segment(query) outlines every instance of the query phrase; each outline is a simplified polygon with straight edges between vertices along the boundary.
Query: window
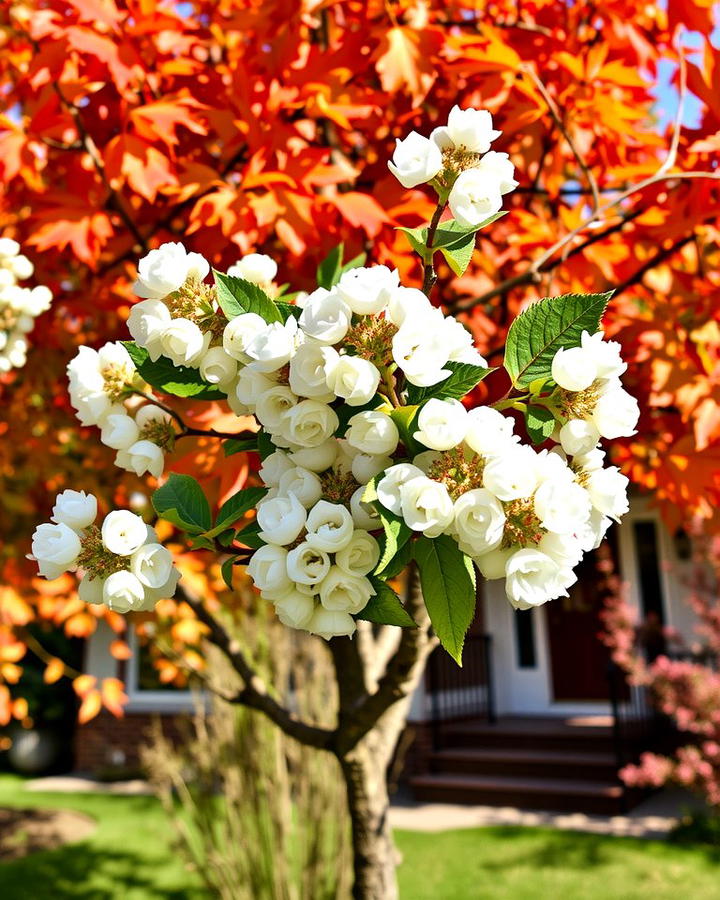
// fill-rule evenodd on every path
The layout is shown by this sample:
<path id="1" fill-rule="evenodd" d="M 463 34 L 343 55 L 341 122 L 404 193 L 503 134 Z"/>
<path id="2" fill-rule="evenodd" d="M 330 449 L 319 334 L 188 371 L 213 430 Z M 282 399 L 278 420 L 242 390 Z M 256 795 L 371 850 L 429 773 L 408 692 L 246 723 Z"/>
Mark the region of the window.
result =
<path id="1" fill-rule="evenodd" d="M 537 662 L 536 658 L 535 633 L 533 613 L 532 609 L 526 610 L 516 610 L 513 614 L 518 664 L 519 668 L 536 668 Z"/>
<path id="2" fill-rule="evenodd" d="M 126 690 L 129 698 L 128 711 L 169 712 L 179 712 L 194 709 L 194 697 L 192 691 L 169 684 L 165 684 L 160 681 L 157 670 L 153 666 L 148 648 L 139 642 L 134 628 L 130 627 L 128 631 L 128 642 L 133 654 L 126 667 Z"/>

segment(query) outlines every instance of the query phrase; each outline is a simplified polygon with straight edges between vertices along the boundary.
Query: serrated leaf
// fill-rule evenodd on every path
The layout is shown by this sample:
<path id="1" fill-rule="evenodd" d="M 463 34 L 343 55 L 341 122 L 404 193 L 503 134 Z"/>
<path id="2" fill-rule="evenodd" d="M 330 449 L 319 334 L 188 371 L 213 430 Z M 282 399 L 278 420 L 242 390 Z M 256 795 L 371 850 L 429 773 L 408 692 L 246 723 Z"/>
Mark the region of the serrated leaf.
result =
<path id="1" fill-rule="evenodd" d="M 224 274 L 213 270 L 217 291 L 217 297 L 218 303 L 228 319 L 232 319 L 244 313 L 255 313 L 259 315 L 268 323 L 284 321 L 279 309 L 271 298 L 257 285 L 240 278 Z"/>
<path id="2" fill-rule="evenodd" d="M 419 406 L 412 404 L 391 410 L 390 416 L 396 425 L 400 434 L 400 438 L 408 453 L 411 457 L 416 455 L 427 448 L 417 442 L 413 436 L 414 433 L 417 429 L 417 419 L 419 412 Z"/>
<path id="3" fill-rule="evenodd" d="M 131 341 L 122 342 L 134 363 L 141 378 L 153 387 L 164 393 L 180 397 L 191 397 L 204 400 L 219 400 L 226 399 L 226 394 L 211 386 L 201 378 L 198 369 L 176 365 L 164 356 L 153 362 L 149 357 L 148 351 Z"/>
<path id="4" fill-rule="evenodd" d="M 545 407 L 536 405 L 529 405 L 525 411 L 525 422 L 529 437 L 534 444 L 541 444 L 551 436 L 555 428 L 555 419 L 551 411 Z"/>
<path id="5" fill-rule="evenodd" d="M 379 624 L 396 625 L 402 627 L 418 627 L 404 607 L 398 595 L 381 579 L 370 576 L 370 580 L 376 592 L 362 611 L 356 614 L 355 618 Z"/>
<path id="6" fill-rule="evenodd" d="M 559 349 L 580 346 L 582 330 L 586 330 L 591 334 L 596 332 L 612 292 L 600 294 L 572 294 L 551 298 L 546 298 L 530 306 L 515 319 L 508 331 L 504 365 L 516 387 L 526 387 L 539 378 L 550 378 L 552 361 Z"/>
<path id="7" fill-rule="evenodd" d="M 190 545 L 191 549 L 203 549 L 214 550 L 215 548 L 214 542 L 203 535 L 199 535 L 190 539 Z"/>
<path id="8" fill-rule="evenodd" d="M 210 529 L 212 521 L 209 503 L 197 481 L 190 476 L 172 473 L 166 483 L 152 494 L 152 503 L 159 516 L 192 534 L 202 534 Z"/>
<path id="9" fill-rule="evenodd" d="M 283 322 L 286 322 L 292 315 L 297 321 L 302 313 L 302 309 L 294 304 L 283 300 L 275 300 L 274 303 L 280 314 Z"/>
<path id="10" fill-rule="evenodd" d="M 401 231 L 405 234 L 412 249 L 419 254 L 423 261 L 429 259 L 430 252 L 426 246 L 427 236 L 427 227 L 412 228 L 404 227 L 398 227 L 397 230 Z"/>
<path id="11" fill-rule="evenodd" d="M 262 461 L 278 449 L 273 443 L 269 435 L 264 431 L 259 431 L 257 439 L 257 449 Z"/>
<path id="12" fill-rule="evenodd" d="M 407 395 L 409 404 L 421 404 L 431 398 L 442 399 L 462 399 L 488 375 L 496 369 L 464 363 L 448 362 L 442 367 L 450 370 L 451 374 L 442 381 L 429 387 L 420 387 L 409 385 Z"/>
<path id="13" fill-rule="evenodd" d="M 345 245 L 341 243 L 335 246 L 319 264 L 317 268 L 317 282 L 320 287 L 330 290 L 337 282 L 341 276 L 342 268 L 342 259 Z"/>
<path id="14" fill-rule="evenodd" d="M 239 439 L 231 438 L 224 441 L 223 446 L 224 457 L 228 457 L 241 452 L 257 451 L 257 437 L 245 439 Z"/>
<path id="15" fill-rule="evenodd" d="M 380 575 L 393 560 L 397 554 L 408 541 L 412 535 L 412 531 L 402 518 L 387 510 L 377 499 L 373 505 L 378 510 L 384 533 L 384 544 L 381 556 L 374 573 Z"/>
<path id="16" fill-rule="evenodd" d="M 214 527 L 205 533 L 207 537 L 213 537 L 231 526 L 246 512 L 255 507 L 267 492 L 267 487 L 251 487 L 239 491 L 228 499 L 221 507 L 217 515 Z"/>
<path id="17" fill-rule="evenodd" d="M 455 541 L 448 534 L 432 539 L 421 536 L 415 544 L 415 558 L 418 564 L 424 601 L 434 629 L 442 645 L 458 664 L 462 666 L 462 652 L 465 636 L 474 617 L 476 600 L 474 574 L 471 560 L 460 551 Z"/>
<path id="18" fill-rule="evenodd" d="M 450 245 L 441 246 L 439 249 L 451 269 L 455 275 L 460 276 L 465 272 L 471 261 L 475 249 L 476 239 L 476 235 L 474 232 L 464 235 L 461 239 Z"/>
<path id="19" fill-rule="evenodd" d="M 397 577 L 409 564 L 414 556 L 414 541 L 408 540 L 397 552 L 391 561 L 384 568 L 382 572 L 382 577 L 388 579 Z"/>
<path id="20" fill-rule="evenodd" d="M 456 221 L 455 219 L 451 219 L 441 222 L 436 231 L 433 241 L 433 249 L 441 249 L 447 247 L 451 247 L 456 244 L 466 241 L 468 237 L 475 237 L 478 231 L 507 214 L 507 211 L 501 211 L 484 220 L 474 228 L 470 229 Z"/>
<path id="21" fill-rule="evenodd" d="M 254 520 L 235 534 L 235 540 L 252 549 L 258 549 L 266 544 L 259 536 L 260 527 L 258 521 Z"/>

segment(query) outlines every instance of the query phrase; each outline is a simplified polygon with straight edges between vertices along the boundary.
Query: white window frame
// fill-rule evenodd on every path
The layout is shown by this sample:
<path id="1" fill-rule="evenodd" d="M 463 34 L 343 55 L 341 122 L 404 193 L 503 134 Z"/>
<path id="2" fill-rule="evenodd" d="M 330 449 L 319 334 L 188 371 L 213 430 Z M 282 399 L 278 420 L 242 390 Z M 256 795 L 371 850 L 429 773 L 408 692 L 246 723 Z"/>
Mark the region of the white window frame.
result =
<path id="1" fill-rule="evenodd" d="M 139 662 L 139 652 L 140 646 L 135 628 L 129 624 L 127 635 L 127 642 L 132 652 L 132 656 L 127 660 L 125 675 L 125 689 L 129 699 L 125 711 L 130 712 L 178 713 L 195 711 L 197 703 L 197 693 L 189 690 L 169 691 L 145 690 L 138 687 Z"/>

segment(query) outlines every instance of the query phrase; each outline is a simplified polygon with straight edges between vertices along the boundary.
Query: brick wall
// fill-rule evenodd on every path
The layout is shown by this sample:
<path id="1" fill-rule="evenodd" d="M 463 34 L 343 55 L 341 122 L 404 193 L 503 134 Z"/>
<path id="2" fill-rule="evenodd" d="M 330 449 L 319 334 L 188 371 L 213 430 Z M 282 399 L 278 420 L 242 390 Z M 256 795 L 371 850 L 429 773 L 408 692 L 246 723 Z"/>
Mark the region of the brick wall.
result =
<path id="1" fill-rule="evenodd" d="M 114 769 L 131 770 L 140 768 L 139 747 L 147 741 L 152 723 L 159 719 L 165 734 L 175 740 L 179 739 L 178 723 L 183 716 L 178 714 L 136 713 L 126 713 L 124 717 L 119 719 L 104 711 L 88 723 L 77 728 L 75 738 L 75 769 L 82 772 L 96 773 L 102 770 Z"/>

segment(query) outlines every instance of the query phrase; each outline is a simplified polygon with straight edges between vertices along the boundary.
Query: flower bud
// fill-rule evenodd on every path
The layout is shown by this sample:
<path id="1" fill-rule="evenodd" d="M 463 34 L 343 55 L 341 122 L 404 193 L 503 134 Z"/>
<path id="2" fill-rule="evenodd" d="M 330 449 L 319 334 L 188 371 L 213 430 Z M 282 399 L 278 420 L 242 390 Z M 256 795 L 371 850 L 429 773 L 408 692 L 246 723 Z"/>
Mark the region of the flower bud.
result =
<path id="1" fill-rule="evenodd" d="M 461 225 L 469 229 L 475 228 L 502 208 L 502 197 L 497 180 L 491 175 L 478 169 L 467 169 L 458 176 L 449 194 L 448 203 L 455 220 Z"/>
<path id="2" fill-rule="evenodd" d="M 422 407 L 418 416 L 419 430 L 414 433 L 414 438 L 431 449 L 442 451 L 458 447 L 465 437 L 467 429 L 467 413 L 464 406 L 456 399 L 444 400 L 434 398 L 427 401 Z"/>
<path id="3" fill-rule="evenodd" d="M 291 494 L 286 496 L 278 496 L 272 499 L 261 502 L 257 509 L 257 521 L 260 528 L 259 537 L 268 544 L 287 545 L 295 541 L 305 526 L 307 514 L 305 509 L 296 496 Z"/>
<path id="4" fill-rule="evenodd" d="M 253 339 L 267 328 L 267 324 L 262 317 L 254 313 L 244 313 L 230 320 L 223 331 L 223 348 L 227 354 L 236 360 L 245 363 L 249 362 L 250 358 L 246 351 L 248 346 Z"/>
<path id="5" fill-rule="evenodd" d="M 196 366 L 208 348 L 211 337 L 210 333 L 204 334 L 196 324 L 187 318 L 174 318 L 164 329 L 159 339 L 160 347 L 163 355 L 167 357 L 177 366 Z"/>
<path id="6" fill-rule="evenodd" d="M 151 251 L 138 262 L 138 278 L 133 286 L 134 293 L 143 298 L 161 299 L 180 288 L 191 274 L 203 280 L 209 272 L 209 264 L 199 253 L 188 253 L 181 243 L 166 243 Z"/>
<path id="7" fill-rule="evenodd" d="M 75 563 L 81 551 L 81 542 L 76 532 L 66 524 L 62 522 L 57 524 L 43 523 L 35 529 L 32 540 L 32 555 L 37 561 L 52 564 L 52 567 L 61 567 L 57 574 L 48 577 L 56 577 Z"/>
<path id="8" fill-rule="evenodd" d="M 302 593 L 297 590 L 291 590 L 274 603 L 276 613 L 281 623 L 295 629 L 307 629 L 316 607 L 313 597 Z"/>
<path id="9" fill-rule="evenodd" d="M 173 561 L 172 554 L 164 547 L 157 543 L 146 543 L 132 554 L 130 561 L 130 568 L 132 572 L 144 586 L 151 588 L 158 589 L 167 583 L 172 571 Z"/>
<path id="10" fill-rule="evenodd" d="M 237 375 L 237 361 L 221 347 L 217 346 L 207 350 L 200 360 L 199 371 L 202 378 L 210 384 L 217 385 L 222 389 L 226 388 Z"/>
<path id="11" fill-rule="evenodd" d="M 335 396 L 343 398 L 349 406 L 360 406 L 366 404 L 375 396 L 380 380 L 380 373 L 372 362 L 359 357 L 346 355 L 337 356 L 326 365 L 326 378 L 327 386 Z"/>
<path id="12" fill-rule="evenodd" d="M 330 569 L 331 563 L 330 558 L 326 552 L 305 542 L 287 553 L 287 574 L 292 581 L 300 584 L 313 585 L 323 580 Z"/>
<path id="13" fill-rule="evenodd" d="M 561 348 L 554 356 L 551 366 L 551 374 L 556 383 L 563 389 L 574 392 L 585 390 L 594 382 L 597 376 L 597 367 L 589 354 L 580 347 L 574 347 L 569 349 Z"/>
<path id="14" fill-rule="evenodd" d="M 320 446 L 333 436 L 339 425 L 339 420 L 335 411 L 328 405 L 315 400 L 308 399 L 300 402 L 285 413 L 282 422 L 282 436 L 291 442 L 303 448 L 314 448 Z M 306 464 L 306 468 L 314 468 Z"/>
<path id="15" fill-rule="evenodd" d="M 400 489 L 402 516 L 408 526 L 413 530 L 421 532 L 428 537 L 435 537 L 447 530 L 452 523 L 454 516 L 453 503 L 444 484 L 422 476 L 408 481 Z"/>
<path id="16" fill-rule="evenodd" d="M 52 520 L 57 523 L 66 525 L 74 530 L 86 528 L 94 522 L 97 516 L 97 500 L 95 496 L 84 492 L 68 489 L 57 495 L 55 504 L 52 511 Z"/>
<path id="17" fill-rule="evenodd" d="M 441 150 L 436 143 L 413 130 L 404 140 L 397 140 L 392 160 L 388 165 L 390 170 L 405 188 L 412 188 L 432 180 L 441 170 L 443 166 Z"/>
<path id="18" fill-rule="evenodd" d="M 131 571 L 121 570 L 110 575 L 103 583 L 103 601 L 111 610 L 121 613 L 125 613 L 133 609 L 139 609 L 143 604 L 145 594 L 143 586 L 139 579 Z"/>
<path id="19" fill-rule="evenodd" d="M 102 543 L 110 552 L 122 556 L 130 556 L 144 544 L 147 538 L 147 527 L 142 518 L 127 510 L 118 510 L 110 512 L 105 518 L 101 528 Z"/>
<path id="20" fill-rule="evenodd" d="M 327 640 L 335 637 L 352 636 L 356 629 L 355 622 L 350 614 L 344 612 L 330 611 L 321 605 L 316 608 L 306 630 Z"/>
<path id="21" fill-rule="evenodd" d="M 350 542 L 341 550 L 335 555 L 335 561 L 338 568 L 348 575 L 353 576 L 365 576 L 374 570 L 380 558 L 380 548 L 376 539 L 366 531 L 362 529 L 358 529 L 353 532 Z"/>
<path id="22" fill-rule="evenodd" d="M 335 289 L 328 291 L 323 288 L 317 288 L 306 300 L 299 320 L 299 324 L 304 333 L 320 343 L 330 345 L 339 343 L 345 336 L 349 328 L 352 314 L 349 306 Z"/>
<path id="23" fill-rule="evenodd" d="M 288 551 L 283 547 L 270 544 L 256 550 L 247 566 L 247 573 L 251 576 L 258 590 L 282 592 L 289 590 L 292 586 L 287 569 Z"/>
<path id="24" fill-rule="evenodd" d="M 135 420 L 126 414 L 111 414 L 104 417 L 101 432 L 101 442 L 111 448 L 117 450 L 127 449 L 139 439 L 139 429 Z"/>
<path id="25" fill-rule="evenodd" d="M 328 574 L 319 586 L 319 593 L 322 606 L 328 610 L 353 614 L 359 613 L 367 604 L 375 591 L 370 581 L 366 577 L 349 575 L 337 566 L 332 566 Z"/>
<path id="26" fill-rule="evenodd" d="M 270 257 L 264 254 L 250 253 L 241 258 L 226 271 L 228 276 L 241 278 L 249 282 L 259 285 L 269 285 L 276 277 L 278 268 L 276 262 Z"/>
<path id="27" fill-rule="evenodd" d="M 346 271 L 341 277 L 336 288 L 337 292 L 354 313 L 361 315 L 368 315 L 380 313 L 387 305 L 392 294 L 399 286 L 399 276 L 397 270 L 391 270 L 386 266 L 380 265 L 369 267 L 359 267 Z"/>
<path id="28" fill-rule="evenodd" d="M 395 424 L 389 416 L 382 412 L 371 410 L 358 413 L 350 418 L 345 436 L 349 444 L 362 452 L 372 455 L 391 455 L 395 450 L 399 442 L 399 433 Z"/>

